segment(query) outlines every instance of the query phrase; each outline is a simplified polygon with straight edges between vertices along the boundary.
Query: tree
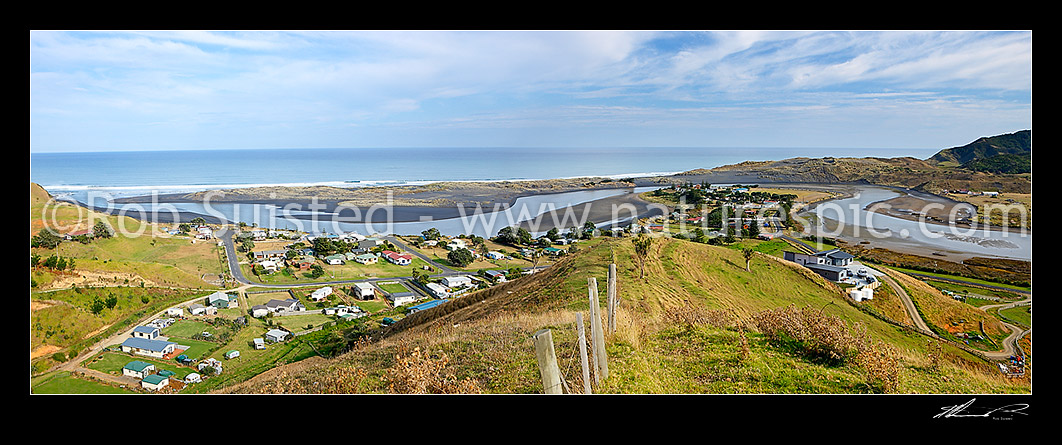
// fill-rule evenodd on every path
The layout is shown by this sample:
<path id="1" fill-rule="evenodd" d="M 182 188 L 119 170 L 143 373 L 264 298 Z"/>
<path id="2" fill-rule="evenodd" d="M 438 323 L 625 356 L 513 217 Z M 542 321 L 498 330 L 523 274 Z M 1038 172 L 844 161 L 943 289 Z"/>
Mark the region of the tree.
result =
<path id="1" fill-rule="evenodd" d="M 90 311 L 95 315 L 99 315 L 105 307 L 104 302 L 100 300 L 98 296 L 95 296 L 90 306 Z"/>
<path id="2" fill-rule="evenodd" d="M 323 276 L 325 272 L 322 266 L 318 264 L 314 264 L 310 266 L 310 276 L 313 278 L 317 278 Z"/>
<path id="3" fill-rule="evenodd" d="M 196 225 L 202 225 L 206 224 L 206 220 L 204 218 L 200 217 L 196 217 L 190 221 L 191 224 Z"/>
<path id="4" fill-rule="evenodd" d="M 750 262 L 754 255 L 755 251 L 751 248 L 744 248 L 742 251 L 742 255 L 746 262 L 746 270 L 750 272 Z"/>
<path id="5" fill-rule="evenodd" d="M 644 279 L 644 268 L 645 262 L 649 254 L 653 239 L 645 234 L 641 234 L 636 238 L 632 239 L 637 257 L 639 261 L 641 273 L 639 277 Z"/>
<path id="6" fill-rule="evenodd" d="M 586 221 L 583 227 L 583 231 L 582 236 L 583 239 L 588 239 L 592 238 L 595 234 L 596 229 L 596 225 L 591 221 Z"/>
<path id="7" fill-rule="evenodd" d="M 556 241 L 562 238 L 561 237 L 561 236 L 558 229 L 554 227 L 547 232 L 545 236 L 549 238 L 552 241 Z"/>
<path id="8" fill-rule="evenodd" d="M 518 242 L 522 245 L 528 245 L 532 243 L 533 238 L 529 231 L 523 228 L 517 228 L 517 234 Z"/>
<path id="9" fill-rule="evenodd" d="M 451 264 L 457 267 L 464 267 L 473 262 L 474 258 L 472 252 L 464 248 L 460 248 L 452 250 L 448 253 L 447 258 Z"/>
<path id="10" fill-rule="evenodd" d="M 38 247 L 46 249 L 52 249 L 58 246 L 62 239 L 57 233 L 47 228 L 42 228 L 35 236 L 31 238 L 31 247 Z"/>
<path id="11" fill-rule="evenodd" d="M 118 300 L 117 296 L 111 295 L 109 295 L 107 299 L 104 302 L 107 308 L 109 309 L 113 309 L 117 304 Z"/>
<path id="12" fill-rule="evenodd" d="M 511 226 L 500 229 L 498 234 L 495 238 L 498 242 L 511 245 L 515 245 L 518 243 L 518 239 L 515 228 Z"/>
<path id="13" fill-rule="evenodd" d="M 189 224 L 185 223 L 181 223 L 178 227 L 178 231 L 181 233 L 187 233 L 191 231 L 191 227 Z"/>
<path id="14" fill-rule="evenodd" d="M 111 238 L 114 234 L 114 233 L 110 226 L 105 222 L 101 220 L 95 223 L 93 227 L 93 236 L 96 238 Z"/>
<path id="15" fill-rule="evenodd" d="M 422 232 L 423 238 L 426 240 L 438 240 L 441 236 L 440 231 L 436 228 L 433 227 L 429 229 Z"/>

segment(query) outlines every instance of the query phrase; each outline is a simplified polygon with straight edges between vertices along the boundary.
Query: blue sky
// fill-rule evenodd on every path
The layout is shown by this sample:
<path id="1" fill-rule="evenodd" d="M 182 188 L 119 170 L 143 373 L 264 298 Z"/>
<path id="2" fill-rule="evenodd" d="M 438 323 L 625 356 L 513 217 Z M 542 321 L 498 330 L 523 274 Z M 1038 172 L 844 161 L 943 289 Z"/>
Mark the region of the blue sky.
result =
<path id="1" fill-rule="evenodd" d="M 103 32 L 30 31 L 30 152 L 200 149 L 378 147 L 767 147 L 946 148 L 965 144 L 977 138 L 1031 128 L 1032 31 L 1004 32 L 914 31 L 788 32 L 593 31 L 253 32 L 187 31 Z"/>

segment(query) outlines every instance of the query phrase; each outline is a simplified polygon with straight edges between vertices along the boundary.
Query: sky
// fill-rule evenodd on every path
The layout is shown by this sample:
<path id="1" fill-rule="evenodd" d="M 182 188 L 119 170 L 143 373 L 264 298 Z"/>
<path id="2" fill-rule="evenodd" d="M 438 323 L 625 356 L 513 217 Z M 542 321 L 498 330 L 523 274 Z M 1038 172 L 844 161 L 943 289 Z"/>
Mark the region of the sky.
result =
<path id="1" fill-rule="evenodd" d="M 140 150 L 401 147 L 739 147 L 944 148 L 963 145 L 981 137 L 1031 129 L 1032 31 L 299 31 L 30 31 L 30 149 L 31 153 Z"/>

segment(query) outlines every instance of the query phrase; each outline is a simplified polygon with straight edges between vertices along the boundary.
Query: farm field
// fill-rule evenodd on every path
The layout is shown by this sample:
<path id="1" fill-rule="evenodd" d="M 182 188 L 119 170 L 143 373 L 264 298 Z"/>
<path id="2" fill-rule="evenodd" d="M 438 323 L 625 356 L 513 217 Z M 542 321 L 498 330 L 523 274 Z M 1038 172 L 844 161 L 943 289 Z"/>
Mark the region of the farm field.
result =
<path id="1" fill-rule="evenodd" d="M 188 374 L 195 373 L 195 369 L 179 364 L 174 361 L 170 361 L 143 356 L 133 356 L 129 354 L 120 352 L 105 352 L 81 364 L 85 367 L 98 371 L 118 376 L 122 376 L 122 368 L 127 364 L 136 360 L 153 364 L 156 368 L 156 372 L 164 370 L 173 371 L 177 379 L 184 379 Z"/>

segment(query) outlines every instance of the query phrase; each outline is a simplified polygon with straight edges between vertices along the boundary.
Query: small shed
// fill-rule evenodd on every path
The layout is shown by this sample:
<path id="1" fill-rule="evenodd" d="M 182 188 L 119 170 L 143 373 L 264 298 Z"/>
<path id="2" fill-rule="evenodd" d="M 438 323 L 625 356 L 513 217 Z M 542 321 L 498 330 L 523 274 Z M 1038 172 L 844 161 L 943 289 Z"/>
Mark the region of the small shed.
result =
<path id="1" fill-rule="evenodd" d="M 226 359 L 231 359 L 236 358 L 240 356 L 240 352 L 237 350 L 231 350 L 227 352 L 224 355 Z"/>
<path id="2" fill-rule="evenodd" d="M 254 338 L 253 340 L 254 348 L 257 350 L 261 350 L 265 349 L 264 339 L 262 338 Z"/>
<path id="3" fill-rule="evenodd" d="M 196 373 L 189 373 L 185 378 L 184 382 L 187 383 L 197 383 L 202 381 L 200 374 Z"/>

